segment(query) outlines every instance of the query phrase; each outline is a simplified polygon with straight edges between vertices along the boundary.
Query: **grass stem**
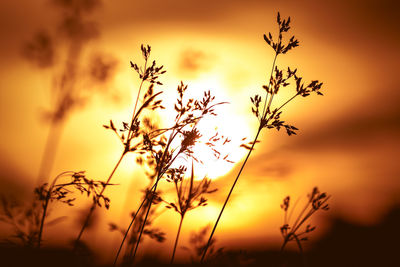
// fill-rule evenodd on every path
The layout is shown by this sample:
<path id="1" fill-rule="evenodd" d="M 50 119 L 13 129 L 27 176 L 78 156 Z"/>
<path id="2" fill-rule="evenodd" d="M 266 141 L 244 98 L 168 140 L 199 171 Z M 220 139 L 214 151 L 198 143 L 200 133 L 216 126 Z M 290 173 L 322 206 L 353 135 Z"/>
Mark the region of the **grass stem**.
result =
<path id="1" fill-rule="evenodd" d="M 94 211 L 96 207 L 96 203 L 93 203 L 86 218 L 82 227 L 75 242 L 75 249 L 76 249 L 79 242 L 83 234 L 83 233 L 89 224 L 89 222 Z M 119 166 L 122 160 L 126 153 L 124 151 L 120 157 L 118 161 L 114 167 L 107 180 L 99 194 L 100 195 L 102 195 L 104 192 L 106 187 L 109 183 L 114 174 Z"/>
<path id="2" fill-rule="evenodd" d="M 262 129 L 260 126 L 259 128 L 253 142 L 251 147 L 239 171 L 238 175 L 237 175 L 231 188 L 226 199 L 215 223 L 205 248 L 202 255 L 201 259 L 201 263 L 204 261 L 207 251 L 211 243 L 212 239 L 213 236 L 218 224 L 224 210 L 229 200 L 235 186 L 251 154 L 253 150 L 259 135 Z"/>
<path id="3" fill-rule="evenodd" d="M 177 246 L 180 234 L 183 221 L 184 217 L 185 216 L 181 216 L 181 219 L 179 225 L 177 234 L 175 242 L 173 251 L 171 259 L 170 264 L 174 264 L 173 263 L 175 256 Z"/>
<path id="4" fill-rule="evenodd" d="M 57 180 L 57 179 L 66 174 L 69 173 L 69 170 L 58 175 L 53 181 L 46 195 L 45 203 L 43 206 L 43 212 L 41 220 L 40 225 L 38 236 L 38 248 L 40 248 L 41 244 L 42 237 L 43 231 L 44 223 L 47 213 L 48 206 L 51 196 L 52 191 Z"/>
<path id="5" fill-rule="evenodd" d="M 116 266 L 117 261 L 123 246 L 126 239 L 133 224 L 137 216 L 142 208 L 144 204 L 147 199 L 147 194 L 146 196 L 143 200 L 135 214 L 134 214 L 130 223 L 125 233 L 122 241 L 119 248 L 114 261 L 113 266 Z M 153 186 L 150 190 L 151 193 L 155 185 L 153 185 Z"/>
<path id="6" fill-rule="evenodd" d="M 258 139 L 258 137 L 263 127 L 263 120 L 265 120 L 269 111 L 270 106 L 273 98 L 273 94 L 272 92 L 268 103 L 267 105 L 268 97 L 269 94 L 267 90 L 267 92 L 264 105 L 263 112 L 263 113 L 261 117 L 260 124 L 253 142 L 249 151 L 240 169 L 238 174 L 235 179 L 221 210 L 215 223 L 212 231 L 209 238 L 202 255 L 201 260 L 201 264 L 204 261 L 207 251 L 208 250 L 212 240 L 212 238 L 214 234 L 220 219 L 225 208 L 227 204 L 239 178 L 251 154 Z M 270 89 L 271 84 L 271 80 L 276 63 L 276 58 L 277 60 L 278 53 L 275 53 L 275 55 L 272 66 L 270 74 L 270 78 L 268 84 L 269 91 Z"/>

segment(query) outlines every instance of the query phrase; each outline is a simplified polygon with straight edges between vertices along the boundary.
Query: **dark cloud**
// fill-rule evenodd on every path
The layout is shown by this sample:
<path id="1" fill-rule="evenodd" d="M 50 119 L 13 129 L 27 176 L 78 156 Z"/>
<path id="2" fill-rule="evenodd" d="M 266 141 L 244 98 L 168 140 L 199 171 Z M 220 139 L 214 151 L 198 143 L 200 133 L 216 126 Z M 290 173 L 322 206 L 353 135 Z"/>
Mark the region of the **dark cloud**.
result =
<path id="1" fill-rule="evenodd" d="M 398 97 L 391 98 L 377 96 L 357 104 L 349 109 L 340 116 L 320 124 L 316 125 L 313 129 L 309 129 L 305 135 L 301 134 L 289 143 L 297 149 L 338 149 L 342 148 L 346 149 L 359 147 L 364 148 L 370 144 L 376 142 L 386 142 L 390 141 L 399 144 L 400 130 L 400 109 L 397 102 Z"/>

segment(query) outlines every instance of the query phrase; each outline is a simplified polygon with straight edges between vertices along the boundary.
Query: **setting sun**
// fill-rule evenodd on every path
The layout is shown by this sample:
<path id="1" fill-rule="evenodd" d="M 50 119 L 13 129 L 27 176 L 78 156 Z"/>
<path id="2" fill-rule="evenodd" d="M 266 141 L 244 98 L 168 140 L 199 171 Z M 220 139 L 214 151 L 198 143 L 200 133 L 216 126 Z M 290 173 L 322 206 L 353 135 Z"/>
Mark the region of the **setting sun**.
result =
<path id="1" fill-rule="evenodd" d="M 209 73 L 204 73 L 200 78 L 189 82 L 189 86 L 187 90 L 187 98 L 201 99 L 205 91 L 210 91 L 216 98 L 216 102 L 222 104 L 215 107 L 216 116 L 207 117 L 195 126 L 202 135 L 196 143 L 193 149 L 194 154 L 198 162 L 194 161 L 195 178 L 200 179 L 206 177 L 214 179 L 224 175 L 230 171 L 246 154 L 246 150 L 239 146 L 243 143 L 243 138 L 250 135 L 249 127 L 243 126 L 246 125 L 250 126 L 250 120 L 246 118 L 233 106 L 232 102 L 240 102 L 240 100 L 231 98 L 225 85 L 219 80 L 217 76 Z M 188 163 L 186 159 L 182 158 L 175 163 L 178 167 L 181 164 L 189 167 L 191 162 Z M 168 113 L 163 116 L 173 118 L 175 115 L 173 110 L 167 108 Z M 212 137 L 218 139 L 213 147 L 207 145 Z M 172 105 L 166 102 L 167 107 Z M 171 95 L 168 99 L 174 99 Z"/>

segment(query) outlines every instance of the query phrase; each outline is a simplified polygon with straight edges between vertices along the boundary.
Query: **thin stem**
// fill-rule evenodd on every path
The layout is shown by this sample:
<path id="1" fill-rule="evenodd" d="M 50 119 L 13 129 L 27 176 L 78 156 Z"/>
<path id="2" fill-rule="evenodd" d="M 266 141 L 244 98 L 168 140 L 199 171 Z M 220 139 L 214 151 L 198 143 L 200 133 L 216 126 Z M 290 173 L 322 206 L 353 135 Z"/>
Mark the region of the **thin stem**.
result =
<path id="1" fill-rule="evenodd" d="M 246 157 L 244 162 L 241 167 L 237 176 L 231 188 L 222 208 L 219 214 L 208 241 L 201 258 L 201 262 L 203 262 L 208 249 L 211 243 L 211 241 L 217 226 L 224 210 L 227 204 L 235 186 L 247 162 L 258 138 L 263 126 L 263 120 L 265 119 L 273 98 L 273 94 L 272 93 L 267 106 L 268 96 L 268 90 L 267 92 L 264 104 L 263 112 L 258 130 L 251 147 L 249 152 Z M 275 53 L 275 55 L 272 66 L 268 83 L 268 89 L 270 88 L 272 75 L 273 75 L 273 71 L 275 66 L 278 53 Z"/>
<path id="2" fill-rule="evenodd" d="M 43 207 L 43 212 L 41 220 L 40 227 L 38 235 L 38 248 L 40 248 L 41 244 L 42 235 L 43 231 L 44 223 L 47 212 L 48 205 L 50 200 L 51 194 L 52 191 L 58 178 L 68 173 L 71 173 L 69 170 L 58 175 L 53 181 L 46 195 L 45 205 Z"/>
<path id="3" fill-rule="evenodd" d="M 272 66 L 270 74 L 270 77 L 268 83 L 268 89 L 270 89 L 271 82 L 271 78 L 273 74 L 274 66 L 275 68 L 276 60 L 278 55 L 276 52 L 275 55 Z M 267 110 L 267 102 L 269 93 L 267 92 L 265 100 L 264 105 L 262 116 L 261 119 L 265 118 Z"/>
<path id="4" fill-rule="evenodd" d="M 288 224 L 290 220 L 296 207 L 297 207 L 297 205 L 299 202 L 301 198 L 298 198 L 294 204 L 289 214 L 288 219 Z"/>
<path id="5" fill-rule="evenodd" d="M 96 203 L 94 202 L 91 207 L 89 212 L 81 229 L 75 242 L 75 249 L 76 249 L 79 242 L 83 233 L 87 227 L 89 223 L 91 217 L 96 207 Z M 102 195 L 104 192 L 106 188 L 106 187 L 109 183 L 115 172 L 119 166 L 122 160 L 126 153 L 124 151 L 116 164 L 113 169 L 107 180 L 99 194 L 100 195 Z"/>
<path id="6" fill-rule="evenodd" d="M 134 215 L 124 235 L 124 237 L 122 241 L 116 256 L 114 262 L 113 266 L 116 266 L 116 263 L 118 259 L 120 253 L 122 249 L 124 243 L 134 222 L 137 216 L 137 215 L 140 211 L 144 204 L 147 199 L 147 194 L 146 196 L 143 200 L 138 209 Z M 152 191 L 155 185 L 154 184 L 150 190 Z"/>
<path id="7" fill-rule="evenodd" d="M 143 78 L 144 78 L 144 73 L 142 78 L 141 81 L 138 92 L 137 97 L 135 103 L 135 104 L 132 115 L 131 126 L 130 126 L 127 138 L 127 140 L 129 140 L 127 143 L 128 146 L 131 138 L 130 134 L 131 135 L 133 133 L 132 129 L 134 122 L 134 121 L 136 117 L 136 112 L 138 101 L 143 84 L 145 80 Z M 145 61 L 144 71 L 146 72 L 147 66 L 147 58 Z"/>
<path id="8" fill-rule="evenodd" d="M 279 111 L 281 109 L 287 104 L 291 101 L 300 94 L 298 93 L 297 93 L 289 99 L 276 110 Z"/>
<path id="9" fill-rule="evenodd" d="M 297 227 L 296 225 L 293 225 L 293 228 L 292 232 L 295 233 L 307 219 L 311 217 L 317 210 L 313 208 L 304 216 L 304 218 L 298 223 Z M 321 205 L 322 205 L 328 201 L 330 197 L 327 197 L 322 203 L 321 201 Z"/>
<path id="10" fill-rule="evenodd" d="M 281 247 L 280 252 L 282 254 L 286 245 L 288 242 L 289 240 L 287 235 L 284 239 L 284 241 Z"/>
<path id="11" fill-rule="evenodd" d="M 227 204 L 235 186 L 246 164 L 255 145 L 259 135 L 262 129 L 260 125 L 251 147 L 246 157 L 232 186 L 227 197 L 219 214 L 208 241 L 201 258 L 201 263 L 203 262 L 208 249 L 211 243 L 212 238 L 216 229 L 223 212 Z"/>
<path id="12" fill-rule="evenodd" d="M 136 243 L 134 252 L 132 258 L 132 263 L 134 262 L 135 258 L 138 248 L 144 229 L 152 204 L 154 198 L 154 194 L 153 194 L 152 194 L 146 214 L 143 222 L 141 226 L 138 239 Z M 153 190 L 154 193 L 156 192 L 158 183 L 160 179 L 157 179 L 155 186 Z"/>
<path id="13" fill-rule="evenodd" d="M 180 234 L 183 221 L 184 217 L 184 215 L 182 215 L 181 218 L 177 234 L 175 242 L 173 251 L 172 256 L 170 263 L 170 264 L 174 264 L 173 263 L 175 255 L 178 242 Z"/>
<path id="14" fill-rule="evenodd" d="M 174 247 L 172 256 L 170 264 L 172 264 L 174 260 L 177 245 L 183 221 L 185 214 L 188 210 L 191 204 L 190 204 L 192 200 L 193 195 L 192 192 L 193 188 L 194 172 L 193 160 L 192 159 L 192 164 L 190 181 L 188 194 L 186 202 L 186 205 L 183 204 L 181 200 L 182 188 L 183 180 L 181 180 L 180 187 L 178 191 L 177 183 L 175 183 L 176 189 L 179 205 L 181 218 Z M 185 185 L 184 191 L 186 191 L 186 187 Z"/>
<path id="15" fill-rule="evenodd" d="M 293 225 L 292 229 L 293 227 L 292 233 L 293 231 L 293 230 L 297 230 L 298 226 L 298 224 L 300 220 L 302 217 L 302 216 L 307 209 L 311 202 L 309 201 L 311 200 L 309 200 L 303 209 L 298 216 L 294 224 Z"/>
<path id="16" fill-rule="evenodd" d="M 301 255 L 303 266 L 307 266 L 305 257 L 302 246 L 301 247 L 301 243 L 300 241 L 296 235 L 294 235 L 294 237 L 298 246 L 299 250 L 299 251 Z"/>
<path id="17" fill-rule="evenodd" d="M 302 246 L 301 247 L 301 242 L 297 236 L 298 235 L 291 234 L 290 232 L 285 238 L 280 250 L 280 255 L 283 256 L 283 253 L 287 243 L 290 241 L 290 236 L 294 236 L 293 237 L 295 240 L 299 249 L 300 255 L 301 253 L 302 262 L 303 266 L 307 266 L 306 263 L 306 261 Z"/>
<path id="18" fill-rule="evenodd" d="M 287 210 L 285 210 L 284 213 L 284 225 L 288 224 L 287 219 Z"/>
<path id="19" fill-rule="evenodd" d="M 157 189 L 158 183 L 163 175 L 163 167 L 166 155 L 171 144 L 173 140 L 176 136 L 179 133 L 174 130 L 173 130 L 170 135 L 169 139 L 159 164 L 157 167 L 157 173 L 158 173 L 156 181 L 152 193 L 148 208 L 143 222 L 141 227 L 138 239 L 137 239 L 134 252 L 132 256 L 132 263 L 134 262 L 135 258 L 138 248 L 147 220 L 152 204 L 154 197 L 155 194 Z"/>

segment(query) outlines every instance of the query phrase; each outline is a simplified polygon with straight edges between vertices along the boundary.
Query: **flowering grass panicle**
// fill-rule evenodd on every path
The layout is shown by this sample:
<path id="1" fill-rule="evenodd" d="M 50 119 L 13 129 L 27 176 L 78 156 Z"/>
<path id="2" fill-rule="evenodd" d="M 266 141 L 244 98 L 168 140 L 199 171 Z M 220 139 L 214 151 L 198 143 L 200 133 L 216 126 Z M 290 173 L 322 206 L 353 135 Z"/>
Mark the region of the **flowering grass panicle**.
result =
<path id="1" fill-rule="evenodd" d="M 284 34 L 287 34 L 290 29 L 291 18 L 282 19 L 278 11 L 277 20 L 279 31 L 277 40 L 270 32 L 268 35 L 264 34 L 264 40 L 275 52 L 268 84 L 262 86 L 264 93 L 264 97 L 258 94 L 250 98 L 252 105 L 251 111 L 259 121 L 258 129 L 253 141 L 240 145 L 249 151 L 231 187 L 211 232 L 208 243 L 204 250 L 201 260 L 203 262 L 207 253 L 208 248 L 210 244 L 219 222 L 232 193 L 243 170 L 254 148 L 262 129 L 275 129 L 279 131 L 283 127 L 289 136 L 295 135 L 298 128 L 288 123 L 281 119 L 282 109 L 289 103 L 299 96 L 306 97 L 313 93 L 319 95 L 323 94 L 319 91 L 322 87 L 322 83 L 317 80 L 314 80 L 307 84 L 303 82 L 303 78 L 297 75 L 297 69 L 292 70 L 289 66 L 285 74 L 276 64 L 277 57 L 288 53 L 299 45 L 299 41 L 292 35 L 286 44 L 283 39 Z M 274 107 L 274 98 L 282 89 L 290 86 L 294 81 L 295 87 L 295 91 L 293 95 L 287 99 L 284 103 L 279 106 Z"/>

